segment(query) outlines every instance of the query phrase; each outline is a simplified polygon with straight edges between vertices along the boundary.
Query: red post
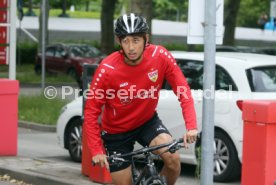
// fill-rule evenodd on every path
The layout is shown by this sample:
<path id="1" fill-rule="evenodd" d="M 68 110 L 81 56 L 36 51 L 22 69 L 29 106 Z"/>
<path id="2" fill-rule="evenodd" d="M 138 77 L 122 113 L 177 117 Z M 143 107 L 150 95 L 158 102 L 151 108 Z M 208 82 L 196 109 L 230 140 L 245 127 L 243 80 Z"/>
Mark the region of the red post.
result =
<path id="1" fill-rule="evenodd" d="M 0 125 L 0 156 L 18 155 L 17 154 L 17 136 L 18 114 L 18 98 L 19 84 L 17 80 L 0 79 L 0 116 L 1 120 Z"/>
<path id="2" fill-rule="evenodd" d="M 1 0 L 0 3 L 0 8 L 7 8 L 8 4 L 7 0 Z"/>
<path id="3" fill-rule="evenodd" d="M 276 138 L 276 116 L 275 112 L 276 108 L 276 100 L 271 101 L 267 101 L 244 101 L 243 106 L 243 118 L 244 122 L 243 147 L 242 170 L 242 185 L 271 185 L 275 182 L 276 178 L 276 144 L 275 146 Z"/>

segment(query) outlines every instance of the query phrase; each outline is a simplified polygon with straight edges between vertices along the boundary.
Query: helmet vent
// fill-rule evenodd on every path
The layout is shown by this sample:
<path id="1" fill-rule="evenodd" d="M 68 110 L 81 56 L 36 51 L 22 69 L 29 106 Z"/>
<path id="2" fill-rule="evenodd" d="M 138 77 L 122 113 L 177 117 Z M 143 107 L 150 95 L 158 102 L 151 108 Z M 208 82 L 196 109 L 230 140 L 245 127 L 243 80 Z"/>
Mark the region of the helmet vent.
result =
<path id="1" fill-rule="evenodd" d="M 130 33 L 129 24 L 128 25 L 127 15 L 123 15 L 123 20 L 125 25 L 127 29 L 127 32 Z"/>
<path id="2" fill-rule="evenodd" d="M 132 12 L 130 15 L 131 19 L 131 32 L 134 32 L 134 24 L 135 16 Z"/>

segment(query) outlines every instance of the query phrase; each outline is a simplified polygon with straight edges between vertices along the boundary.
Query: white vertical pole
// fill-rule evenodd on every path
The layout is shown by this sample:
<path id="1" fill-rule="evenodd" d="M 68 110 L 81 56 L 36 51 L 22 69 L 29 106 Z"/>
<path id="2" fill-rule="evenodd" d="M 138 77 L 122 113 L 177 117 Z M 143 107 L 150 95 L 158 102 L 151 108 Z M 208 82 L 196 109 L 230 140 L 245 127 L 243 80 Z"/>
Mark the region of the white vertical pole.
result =
<path id="1" fill-rule="evenodd" d="M 16 78 L 16 5 L 16 0 L 9 0 L 10 9 L 9 10 L 10 18 L 9 16 L 10 26 L 9 33 L 10 31 L 9 38 L 9 59 L 9 79 L 15 80 Z"/>
<path id="2" fill-rule="evenodd" d="M 270 0 L 270 18 L 276 18 L 276 0 Z"/>
<path id="3" fill-rule="evenodd" d="M 205 9 L 204 32 L 204 67 L 203 88 L 204 92 L 209 91 L 211 95 L 215 94 L 215 59 L 216 37 L 216 0 L 205 0 Z M 203 122 L 202 127 L 201 158 L 201 185 L 209 185 L 213 184 L 214 150 L 214 145 L 213 147 L 214 139 L 214 97 L 209 98 L 205 97 L 203 99 Z"/>

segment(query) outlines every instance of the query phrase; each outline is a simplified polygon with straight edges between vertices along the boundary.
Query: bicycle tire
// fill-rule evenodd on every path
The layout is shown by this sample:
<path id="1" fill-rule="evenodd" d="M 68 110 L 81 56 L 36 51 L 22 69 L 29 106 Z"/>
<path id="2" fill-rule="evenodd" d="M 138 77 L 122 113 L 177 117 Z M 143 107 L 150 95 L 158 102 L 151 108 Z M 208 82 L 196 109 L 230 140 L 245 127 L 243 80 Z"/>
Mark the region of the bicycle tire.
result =
<path id="1" fill-rule="evenodd" d="M 150 178 L 146 179 L 144 184 L 147 185 L 167 185 L 166 180 L 166 178 L 162 176 L 163 177 L 158 176 L 154 176 L 152 177 L 148 177 Z"/>

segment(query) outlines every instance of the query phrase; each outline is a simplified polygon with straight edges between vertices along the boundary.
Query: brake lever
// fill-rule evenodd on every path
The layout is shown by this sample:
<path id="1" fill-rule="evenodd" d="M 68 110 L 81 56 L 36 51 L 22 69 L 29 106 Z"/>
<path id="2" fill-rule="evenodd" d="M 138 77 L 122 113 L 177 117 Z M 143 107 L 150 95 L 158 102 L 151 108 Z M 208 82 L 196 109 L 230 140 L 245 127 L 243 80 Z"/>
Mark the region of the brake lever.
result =
<path id="1" fill-rule="evenodd" d="M 177 144 L 178 145 L 174 145 L 169 148 L 168 147 L 168 151 L 171 153 L 174 153 L 181 148 L 184 148 L 184 146 Z"/>

